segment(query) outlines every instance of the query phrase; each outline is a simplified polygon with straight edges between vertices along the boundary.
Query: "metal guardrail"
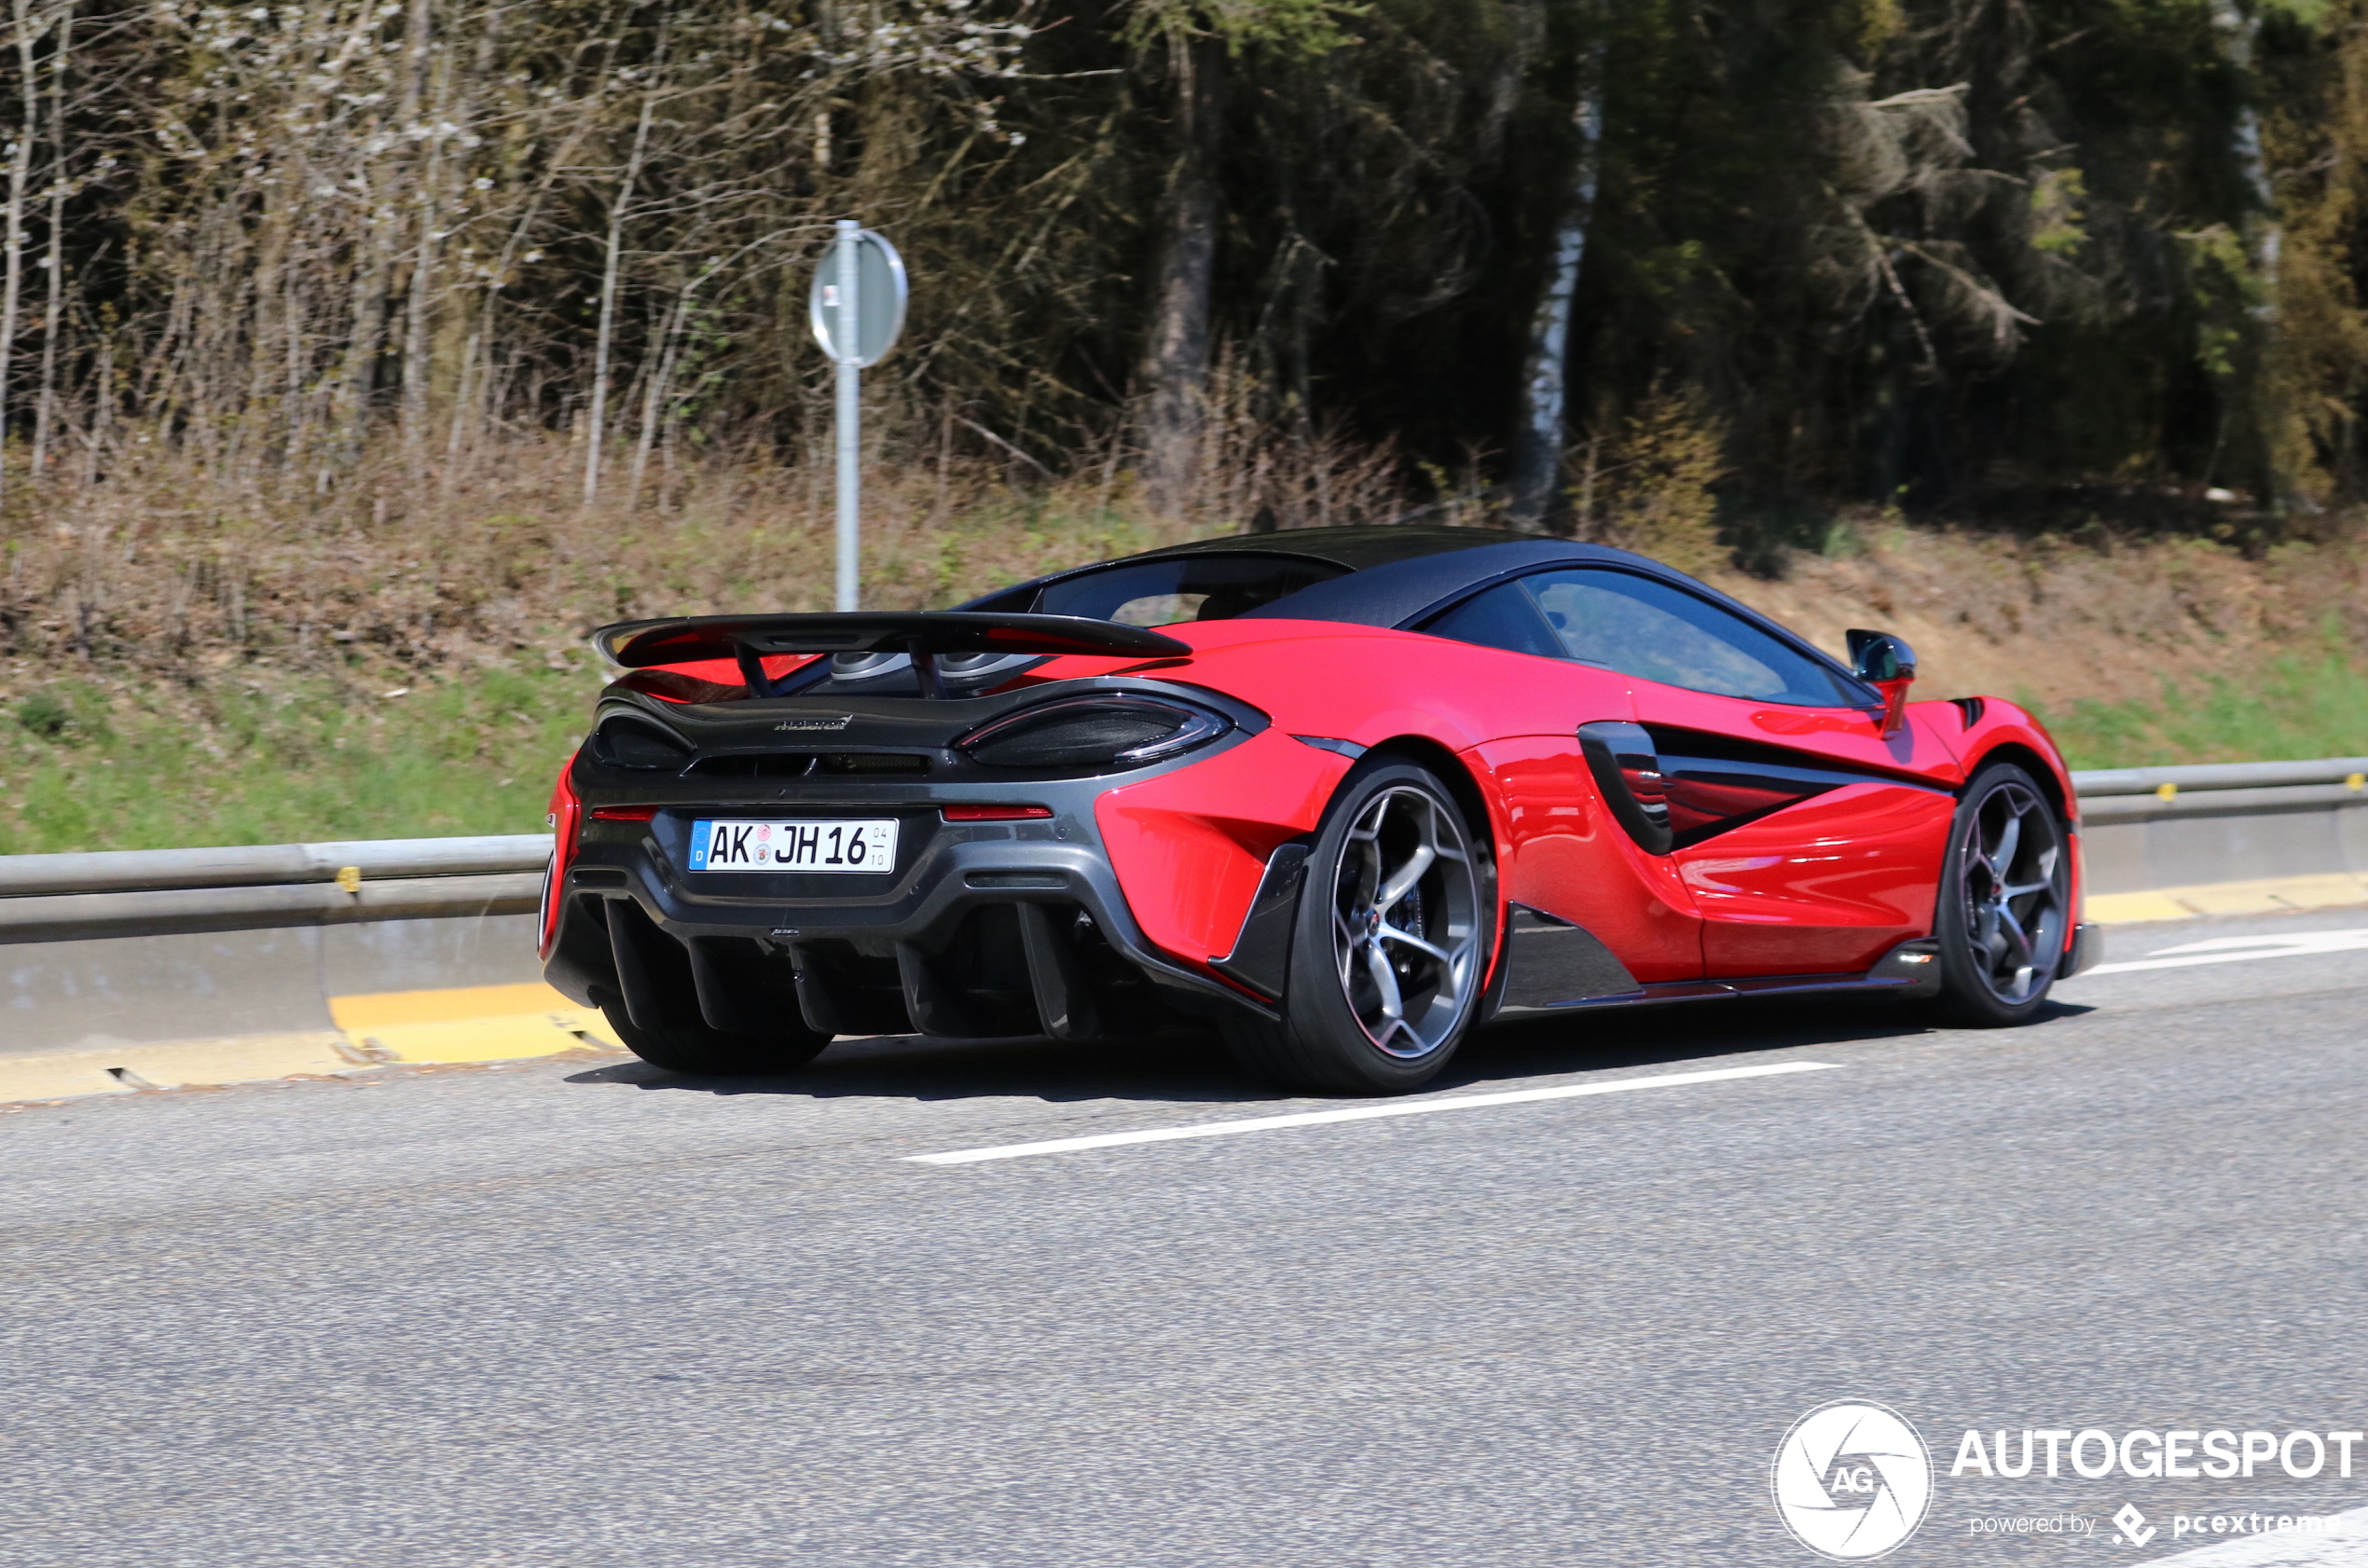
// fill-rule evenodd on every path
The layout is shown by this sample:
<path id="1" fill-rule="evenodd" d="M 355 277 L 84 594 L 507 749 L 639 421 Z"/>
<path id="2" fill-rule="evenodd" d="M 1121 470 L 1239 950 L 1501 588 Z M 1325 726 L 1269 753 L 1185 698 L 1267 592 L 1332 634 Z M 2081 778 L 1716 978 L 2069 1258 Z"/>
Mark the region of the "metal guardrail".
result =
<path id="1" fill-rule="evenodd" d="M 2262 815 L 2368 805 L 2368 758 L 2353 757 L 2304 761 L 2081 771 L 2072 774 L 2084 825 L 2154 820 L 2178 817 Z"/>
<path id="2" fill-rule="evenodd" d="M 538 903 L 542 871 L 552 848 L 550 834 L 332 843 L 0 857 L 0 943 L 531 912 Z"/>
<path id="3" fill-rule="evenodd" d="M 351 867 L 363 880 L 539 872 L 551 853 L 551 834 L 540 834 L 313 843 L 290 845 L 54 854 L 0 857 L 0 899 L 32 895 L 240 887 L 337 881 Z"/>
<path id="4" fill-rule="evenodd" d="M 0 943 L 532 912 L 552 843 L 547 833 L 494 836 L 0 857 Z M 2368 805 L 2368 757 L 2306 761 L 2086 771 L 2073 774 L 2085 826 L 2183 817 L 2268 815 Z"/>

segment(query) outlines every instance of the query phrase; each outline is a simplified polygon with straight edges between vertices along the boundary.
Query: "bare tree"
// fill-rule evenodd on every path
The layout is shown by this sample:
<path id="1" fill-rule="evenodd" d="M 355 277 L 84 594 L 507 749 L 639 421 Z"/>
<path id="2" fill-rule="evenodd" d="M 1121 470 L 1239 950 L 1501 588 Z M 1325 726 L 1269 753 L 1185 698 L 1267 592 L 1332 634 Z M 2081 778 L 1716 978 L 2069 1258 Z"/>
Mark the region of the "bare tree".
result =
<path id="1" fill-rule="evenodd" d="M 47 274 L 47 296 L 44 312 L 43 350 L 33 446 L 30 453 L 29 476 L 37 482 L 44 473 L 55 406 L 58 350 L 63 302 L 63 254 L 64 205 L 70 175 L 71 144 L 66 129 L 66 94 L 75 18 L 75 0 L 63 0 L 57 13 L 57 39 L 50 60 L 50 134 L 53 155 L 43 267 Z"/>
<path id="2" fill-rule="evenodd" d="M 625 226 L 642 171 L 666 65 L 668 23 L 662 21 L 655 59 L 646 76 L 631 149 L 617 189 L 610 203 L 600 294 L 599 334 L 595 351 L 583 498 L 587 508 L 597 502 L 600 474 Z"/>
<path id="3" fill-rule="evenodd" d="M 1531 318 L 1521 383 L 1520 414 L 1510 450 L 1508 478 L 1509 517 L 1519 526 L 1535 527 L 1544 521 L 1551 506 L 1560 471 L 1570 392 L 1569 348 L 1572 312 L 1595 207 L 1601 168 L 1604 43 L 1600 34 L 1580 43 L 1574 76 L 1567 161 L 1556 193 L 1546 271 Z M 1597 21 L 1591 5 L 1586 20 Z"/>
<path id="4" fill-rule="evenodd" d="M 0 285 L 0 435 L 5 435 L 10 367 L 20 323 L 23 261 L 25 212 L 34 150 L 38 132 L 39 81 L 35 58 L 37 43 L 51 22 L 48 13 L 36 14 L 30 0 L 12 0 L 12 25 L 21 91 L 22 120 L 14 131 L 7 147 L 8 164 L 5 218 L 5 283 Z M 5 485 L 5 461 L 0 461 L 0 487 Z"/>
<path id="5" fill-rule="evenodd" d="M 2259 458 L 2259 480 L 2272 504 L 2282 511 L 2295 502 L 2297 494 L 2283 433 L 2286 416 L 2279 378 L 2269 371 L 2280 328 L 2279 292 L 2284 239 L 2276 190 L 2265 153 L 2254 58 L 2261 18 L 2234 0 L 2211 0 L 2210 20 L 2239 96 L 2229 127 L 2228 157 L 2242 183 L 2252 210 L 2243 217 L 2244 250 L 2253 278 L 2250 351 L 2235 378 L 2235 407 L 2251 420 Z"/>
<path id="6" fill-rule="evenodd" d="M 416 208 L 417 237 L 412 254 L 403 355 L 402 434 L 414 488 L 423 481 L 429 399 L 428 343 L 430 308 L 434 283 L 442 156 L 447 128 L 428 97 L 434 23 L 434 0 L 410 0 L 401 131 L 413 145 L 413 202 Z M 438 101 L 450 73 L 435 72 Z"/>
<path id="7" fill-rule="evenodd" d="M 1140 372 L 1143 401 L 1140 429 L 1150 494 L 1155 507 L 1174 510 L 1197 467 L 1210 355 L 1211 295 L 1216 254 L 1224 51 L 1213 39 L 1189 37 L 1178 29 L 1167 37 L 1172 154 L 1160 203 L 1150 317 Z"/>

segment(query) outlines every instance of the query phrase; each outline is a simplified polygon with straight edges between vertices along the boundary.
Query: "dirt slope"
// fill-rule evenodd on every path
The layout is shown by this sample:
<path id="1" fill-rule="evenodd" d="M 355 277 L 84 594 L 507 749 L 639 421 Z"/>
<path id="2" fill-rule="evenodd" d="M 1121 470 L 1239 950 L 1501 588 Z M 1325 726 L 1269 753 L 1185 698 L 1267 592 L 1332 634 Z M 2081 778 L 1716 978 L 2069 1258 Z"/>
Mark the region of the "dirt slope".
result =
<path id="1" fill-rule="evenodd" d="M 2239 676 L 2289 653 L 2322 656 L 2334 637 L 2358 654 L 2368 652 L 2368 553 L 2360 541 L 2279 547 L 2259 561 L 2207 542 L 2190 541 L 2102 549 L 1894 527 L 1879 533 L 1857 554 L 1830 557 L 1794 556 L 1773 582 L 1729 571 L 1712 574 L 1714 585 L 1839 653 L 1847 627 L 1863 626 L 1900 633 L 1920 653 L 1920 695 L 2023 695 L 2055 706 L 2086 698 L 2160 700 L 2166 677 L 2186 685 L 2211 675 Z"/>

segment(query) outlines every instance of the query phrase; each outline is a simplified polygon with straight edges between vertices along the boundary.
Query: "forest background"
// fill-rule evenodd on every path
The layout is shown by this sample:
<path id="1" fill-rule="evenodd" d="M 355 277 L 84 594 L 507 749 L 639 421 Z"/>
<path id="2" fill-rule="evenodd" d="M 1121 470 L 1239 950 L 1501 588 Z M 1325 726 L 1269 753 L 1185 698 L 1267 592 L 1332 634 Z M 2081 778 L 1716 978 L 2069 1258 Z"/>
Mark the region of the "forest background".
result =
<path id="1" fill-rule="evenodd" d="M 1398 519 L 1548 530 L 1630 544 L 1697 571 L 1836 646 L 1846 624 L 1900 629 L 1922 649 L 1931 695 L 1980 688 L 2035 701 L 2084 764 L 2368 751 L 2368 467 L 2360 418 L 2368 402 L 2368 5 L 2360 0 L 323 0 L 251 6 L 9 0 L 0 67 L 0 851 L 530 829 L 598 678 L 581 634 L 622 615 L 827 601 L 829 370 L 805 333 L 805 284 L 836 217 L 856 216 L 897 241 L 915 282 L 904 347 L 866 381 L 867 602 L 940 606 L 1038 571 L 1192 534 Z"/>

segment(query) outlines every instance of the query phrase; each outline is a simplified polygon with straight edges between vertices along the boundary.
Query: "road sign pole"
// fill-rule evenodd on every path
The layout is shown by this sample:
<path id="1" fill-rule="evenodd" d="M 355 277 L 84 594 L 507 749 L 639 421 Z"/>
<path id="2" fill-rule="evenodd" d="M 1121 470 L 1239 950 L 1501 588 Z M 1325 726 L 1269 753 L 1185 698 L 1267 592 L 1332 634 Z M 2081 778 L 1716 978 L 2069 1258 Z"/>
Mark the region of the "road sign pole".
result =
<path id="1" fill-rule="evenodd" d="M 809 324 L 814 337 L 833 362 L 835 386 L 836 556 L 834 607 L 843 612 L 860 609 L 861 559 L 860 535 L 860 371 L 888 354 L 902 332 L 910 288 L 901 257 L 884 237 L 862 229 L 855 220 L 838 220 L 833 241 L 816 268 L 809 297 Z"/>
<path id="2" fill-rule="evenodd" d="M 835 327 L 836 463 L 836 609 L 843 612 L 860 609 L 860 398 L 859 227 L 854 220 L 837 221 L 837 235 L 835 258 L 837 304 Z"/>

